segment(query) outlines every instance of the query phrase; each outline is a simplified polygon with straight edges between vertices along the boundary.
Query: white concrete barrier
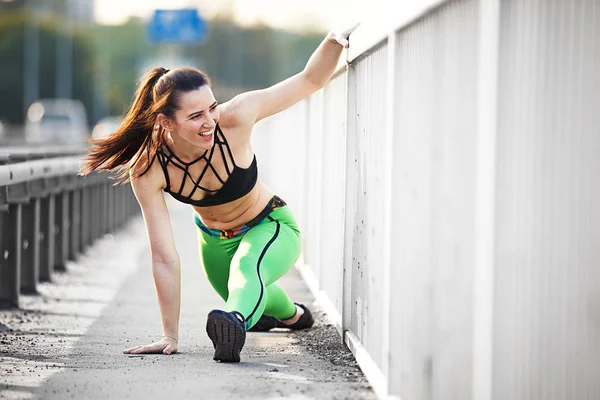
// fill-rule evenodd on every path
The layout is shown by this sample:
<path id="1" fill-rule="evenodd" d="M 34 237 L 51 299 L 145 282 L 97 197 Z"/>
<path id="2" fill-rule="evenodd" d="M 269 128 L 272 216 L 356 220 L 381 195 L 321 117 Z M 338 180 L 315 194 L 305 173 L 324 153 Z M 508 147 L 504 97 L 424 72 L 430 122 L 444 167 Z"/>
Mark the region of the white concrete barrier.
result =
<path id="1" fill-rule="evenodd" d="M 592 1 L 457 0 L 425 2 L 409 16 L 398 16 L 398 24 L 386 25 L 387 34 L 361 26 L 352 38 L 347 60 L 323 91 L 256 127 L 255 142 L 263 179 L 289 202 L 300 217 L 304 238 L 304 263 L 301 270 L 381 398 L 502 400 L 537 399 L 600 399 L 600 293 L 599 247 L 596 243 L 600 229 L 600 185 L 593 172 L 600 169 L 600 114 L 594 111 L 600 100 L 600 35 L 600 7 Z"/>

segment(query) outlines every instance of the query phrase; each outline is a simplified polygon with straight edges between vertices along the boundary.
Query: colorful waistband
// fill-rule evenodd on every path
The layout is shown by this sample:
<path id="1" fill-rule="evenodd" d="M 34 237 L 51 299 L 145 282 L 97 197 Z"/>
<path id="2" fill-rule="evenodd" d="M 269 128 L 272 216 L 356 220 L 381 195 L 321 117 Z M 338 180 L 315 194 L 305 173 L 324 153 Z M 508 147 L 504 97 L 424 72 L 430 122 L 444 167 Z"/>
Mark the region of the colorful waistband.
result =
<path id="1" fill-rule="evenodd" d="M 220 230 L 207 227 L 200 219 L 197 213 L 194 214 L 194 219 L 197 226 L 205 233 L 213 237 L 224 239 L 229 239 L 239 237 L 246 233 L 251 228 L 259 224 L 273 211 L 286 205 L 285 201 L 277 196 L 273 196 L 266 207 L 253 219 L 240 227 L 226 230 Z"/>

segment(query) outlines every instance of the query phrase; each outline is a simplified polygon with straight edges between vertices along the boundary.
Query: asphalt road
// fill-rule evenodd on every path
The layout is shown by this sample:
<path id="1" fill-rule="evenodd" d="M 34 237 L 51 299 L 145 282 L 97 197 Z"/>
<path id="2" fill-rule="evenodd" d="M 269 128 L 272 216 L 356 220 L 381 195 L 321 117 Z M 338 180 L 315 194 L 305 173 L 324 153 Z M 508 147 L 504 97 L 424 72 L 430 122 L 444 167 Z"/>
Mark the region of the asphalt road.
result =
<path id="1" fill-rule="evenodd" d="M 206 315 L 211 309 L 223 307 L 223 302 L 213 291 L 203 274 L 197 255 L 196 233 L 189 207 L 169 203 L 182 267 L 182 303 L 179 350 L 176 355 L 123 355 L 122 350 L 133 345 L 148 343 L 161 337 L 160 322 L 144 228 L 139 218 L 124 230 L 101 240 L 76 262 L 69 265 L 67 273 L 57 274 L 53 283 L 40 284 L 40 296 L 23 296 L 21 310 L 0 310 L 0 398 L 7 399 L 161 399 L 166 397 L 177 399 L 375 399 L 374 394 L 348 350 L 343 347 L 335 329 L 328 324 L 296 270 L 292 269 L 281 281 L 294 301 L 303 303 L 314 309 L 318 323 L 312 330 L 301 332 L 248 333 L 240 364 L 223 364 L 212 361 L 213 348 L 204 328 Z"/>

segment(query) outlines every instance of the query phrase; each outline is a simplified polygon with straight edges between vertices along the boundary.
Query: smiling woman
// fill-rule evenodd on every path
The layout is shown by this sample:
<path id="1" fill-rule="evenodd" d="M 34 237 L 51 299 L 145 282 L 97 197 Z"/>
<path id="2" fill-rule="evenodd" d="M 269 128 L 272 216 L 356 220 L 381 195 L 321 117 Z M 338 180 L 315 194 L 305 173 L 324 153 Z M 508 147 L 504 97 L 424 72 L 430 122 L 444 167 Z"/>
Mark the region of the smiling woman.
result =
<path id="1" fill-rule="evenodd" d="M 142 80 L 131 108 L 119 129 L 106 138 L 94 141 L 81 172 L 85 174 L 95 170 L 119 170 L 121 181 L 130 181 L 142 211 L 148 234 L 152 256 L 152 268 L 161 315 L 163 330 L 162 339 L 154 343 L 127 349 L 125 353 L 173 353 L 177 351 L 180 302 L 180 266 L 163 192 L 171 194 L 176 200 L 191 205 L 195 211 L 194 221 L 197 226 L 201 263 L 212 286 L 225 302 L 225 310 L 213 310 L 208 314 L 206 330 L 215 347 L 214 360 L 238 363 L 248 330 L 267 330 L 277 327 L 296 329 L 310 328 L 314 321 L 307 307 L 292 302 L 276 281 L 288 271 L 299 256 L 301 248 L 300 232 L 288 206 L 258 179 L 257 161 L 252 150 L 250 136 L 255 123 L 287 108 L 321 88 L 328 82 L 334 72 L 343 48 L 347 45 L 352 28 L 340 34 L 330 33 L 310 58 L 303 71 L 269 88 L 240 94 L 225 104 L 219 106 L 210 87 L 210 81 L 204 73 L 192 68 L 165 69 L 158 67 L 151 70 Z"/>

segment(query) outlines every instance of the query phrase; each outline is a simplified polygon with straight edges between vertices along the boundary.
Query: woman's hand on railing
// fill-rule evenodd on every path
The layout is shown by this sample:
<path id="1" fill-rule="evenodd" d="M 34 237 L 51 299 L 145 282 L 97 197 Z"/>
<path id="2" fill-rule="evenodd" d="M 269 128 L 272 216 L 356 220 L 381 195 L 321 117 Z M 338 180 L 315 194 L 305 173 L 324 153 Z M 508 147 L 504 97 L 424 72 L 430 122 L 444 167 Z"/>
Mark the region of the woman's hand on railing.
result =
<path id="1" fill-rule="evenodd" d="M 142 345 L 127 349 L 122 352 L 125 354 L 156 354 L 161 353 L 167 355 L 173 354 L 177 352 L 177 341 L 175 338 L 168 336 L 164 336 L 161 340 L 148 345 Z"/>
<path id="2" fill-rule="evenodd" d="M 327 35 L 327 39 L 333 42 L 341 45 L 345 48 L 349 48 L 349 37 L 354 30 L 361 24 L 357 23 L 352 26 L 346 29 L 341 32 L 332 31 Z"/>

